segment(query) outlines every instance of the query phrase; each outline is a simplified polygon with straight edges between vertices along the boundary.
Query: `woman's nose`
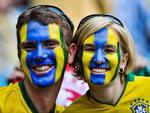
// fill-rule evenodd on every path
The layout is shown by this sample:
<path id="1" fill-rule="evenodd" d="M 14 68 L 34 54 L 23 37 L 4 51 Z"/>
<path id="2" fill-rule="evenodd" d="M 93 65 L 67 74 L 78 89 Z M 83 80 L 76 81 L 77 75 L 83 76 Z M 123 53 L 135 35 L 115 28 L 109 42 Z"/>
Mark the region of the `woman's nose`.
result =
<path id="1" fill-rule="evenodd" d="M 93 61 L 97 64 L 102 64 L 106 62 L 106 55 L 104 51 L 99 49 L 95 52 L 95 53 Z"/>

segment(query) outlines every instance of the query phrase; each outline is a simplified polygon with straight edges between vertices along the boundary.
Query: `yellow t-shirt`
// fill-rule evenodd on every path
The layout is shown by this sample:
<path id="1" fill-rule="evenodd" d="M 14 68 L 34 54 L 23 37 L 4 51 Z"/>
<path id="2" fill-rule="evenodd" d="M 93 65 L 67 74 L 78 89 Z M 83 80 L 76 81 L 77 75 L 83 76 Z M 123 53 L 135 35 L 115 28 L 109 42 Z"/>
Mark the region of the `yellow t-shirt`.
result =
<path id="1" fill-rule="evenodd" d="M 10 84 L 9 86 L 5 87 L 1 87 L 0 90 L 0 113 L 38 113 L 31 100 L 30 97 L 29 97 L 23 82 L 15 84 Z M 54 110 L 49 113 L 62 113 L 64 111 L 64 107 L 57 105 L 56 105 Z"/>
<path id="2" fill-rule="evenodd" d="M 98 102 L 92 98 L 90 97 L 89 92 L 86 94 L 82 96 L 78 99 L 71 105 L 67 108 L 66 109 L 63 113 L 150 113 L 150 77 L 135 77 L 133 81 L 129 81 L 126 83 L 126 87 L 125 87 L 123 92 L 119 99 L 115 105 L 111 105 L 103 103 Z"/>

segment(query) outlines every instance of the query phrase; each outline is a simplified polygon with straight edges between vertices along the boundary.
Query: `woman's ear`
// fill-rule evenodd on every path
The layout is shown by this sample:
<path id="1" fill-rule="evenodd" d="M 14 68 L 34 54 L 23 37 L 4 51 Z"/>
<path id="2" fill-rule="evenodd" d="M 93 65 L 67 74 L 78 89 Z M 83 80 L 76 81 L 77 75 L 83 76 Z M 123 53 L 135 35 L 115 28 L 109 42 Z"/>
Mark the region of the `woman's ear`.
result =
<path id="1" fill-rule="evenodd" d="M 128 53 L 127 53 L 123 54 L 123 55 L 121 59 L 120 65 L 120 69 L 125 69 L 126 66 L 128 61 Z"/>
<path id="2" fill-rule="evenodd" d="M 69 51 L 68 64 L 72 64 L 73 63 L 76 52 L 77 49 L 76 44 L 72 43 L 69 47 Z"/>

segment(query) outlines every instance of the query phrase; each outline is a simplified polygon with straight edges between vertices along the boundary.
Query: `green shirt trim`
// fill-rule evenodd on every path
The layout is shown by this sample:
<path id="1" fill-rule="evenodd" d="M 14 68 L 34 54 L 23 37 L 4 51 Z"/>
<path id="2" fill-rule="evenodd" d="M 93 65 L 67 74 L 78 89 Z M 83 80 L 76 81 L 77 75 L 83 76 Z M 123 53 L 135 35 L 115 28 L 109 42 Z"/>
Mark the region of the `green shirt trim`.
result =
<path id="1" fill-rule="evenodd" d="M 19 83 L 19 86 L 23 97 L 30 110 L 33 112 L 31 113 L 38 113 L 38 112 L 35 107 L 31 100 L 25 87 L 24 81 L 23 81 Z"/>
<path id="2" fill-rule="evenodd" d="M 91 98 L 95 101 L 99 103 L 106 104 L 114 106 L 116 106 L 120 100 L 124 93 L 126 89 L 127 85 L 129 81 L 134 81 L 134 75 L 132 74 L 131 74 L 127 75 L 127 76 L 125 84 L 123 91 L 120 96 L 116 103 L 114 105 L 102 102 L 96 99 L 91 95 L 89 89 L 86 94 L 90 100 L 90 98 Z"/>
<path id="3" fill-rule="evenodd" d="M 31 111 L 33 113 L 39 113 L 33 103 L 29 96 L 27 91 L 25 87 L 24 81 L 23 81 L 19 83 L 19 88 L 20 86 L 21 93 L 27 105 Z M 48 113 L 55 113 L 56 103 L 54 107 L 55 108 L 51 109 L 53 110 Z"/>

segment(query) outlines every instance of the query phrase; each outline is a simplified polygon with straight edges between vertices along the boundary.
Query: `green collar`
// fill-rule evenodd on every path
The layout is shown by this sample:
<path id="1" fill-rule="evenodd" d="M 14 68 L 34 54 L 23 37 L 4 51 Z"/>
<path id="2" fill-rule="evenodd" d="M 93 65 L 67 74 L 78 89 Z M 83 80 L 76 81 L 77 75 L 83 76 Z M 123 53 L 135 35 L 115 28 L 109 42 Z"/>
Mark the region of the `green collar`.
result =
<path id="1" fill-rule="evenodd" d="M 33 113 L 39 113 L 33 103 L 29 96 L 25 86 L 24 81 L 23 81 L 19 83 L 19 88 L 20 86 L 21 93 L 27 105 L 31 111 Z M 53 110 L 48 113 L 54 113 L 55 111 L 56 103 L 54 107 L 55 108 L 51 109 Z"/>
<path id="2" fill-rule="evenodd" d="M 107 105 L 109 105 L 116 106 L 120 100 L 124 93 L 126 89 L 128 82 L 128 81 L 132 81 L 129 79 L 133 79 L 135 77 L 132 75 L 133 76 L 129 75 L 131 76 L 127 75 L 126 81 L 125 84 L 123 91 L 118 100 L 114 105 L 110 104 Z M 94 101 L 95 101 L 99 103 L 106 104 L 108 104 L 103 102 L 102 102 L 93 97 L 90 93 L 90 90 L 88 90 L 86 94 L 90 100 L 91 97 Z"/>

